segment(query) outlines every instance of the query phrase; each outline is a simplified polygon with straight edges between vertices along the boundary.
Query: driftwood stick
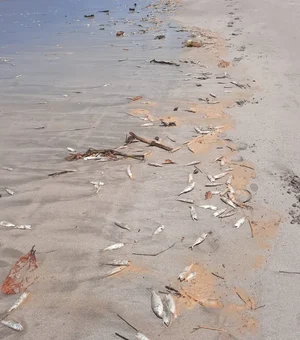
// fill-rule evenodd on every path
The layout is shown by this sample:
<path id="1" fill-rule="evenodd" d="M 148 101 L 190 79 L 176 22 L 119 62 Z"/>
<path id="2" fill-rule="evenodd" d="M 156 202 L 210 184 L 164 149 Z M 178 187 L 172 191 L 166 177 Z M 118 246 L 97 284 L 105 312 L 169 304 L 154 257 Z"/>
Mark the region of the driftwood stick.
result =
<path id="1" fill-rule="evenodd" d="M 167 151 L 171 151 L 173 148 L 170 147 L 163 144 L 157 142 L 153 140 L 154 141 L 151 141 L 139 136 L 132 132 L 130 132 L 129 135 L 133 138 L 149 145 L 150 146 L 155 146 L 163 149 Z"/>
<path id="2" fill-rule="evenodd" d="M 133 255 L 146 256 L 150 256 L 154 257 L 159 255 L 165 252 L 175 246 L 176 243 L 174 243 L 174 244 L 163 250 L 157 253 L 152 254 L 148 253 L 132 253 Z"/>

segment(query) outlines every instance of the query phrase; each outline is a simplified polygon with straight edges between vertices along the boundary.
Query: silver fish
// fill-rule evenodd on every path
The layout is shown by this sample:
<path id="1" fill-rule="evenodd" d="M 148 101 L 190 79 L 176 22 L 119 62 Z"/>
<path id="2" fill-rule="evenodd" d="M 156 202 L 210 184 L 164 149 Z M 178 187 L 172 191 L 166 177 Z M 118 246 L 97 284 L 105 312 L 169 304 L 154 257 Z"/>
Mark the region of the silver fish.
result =
<path id="1" fill-rule="evenodd" d="M 196 272 L 192 272 L 185 278 L 185 282 L 186 280 L 187 282 L 194 278 L 196 276 Z"/>
<path id="2" fill-rule="evenodd" d="M 214 217 L 217 217 L 223 214 L 227 209 L 228 208 L 226 208 L 218 210 L 214 213 L 213 214 Z"/>
<path id="3" fill-rule="evenodd" d="M 117 243 L 112 245 L 111 245 L 103 249 L 103 251 L 110 250 L 115 250 L 123 247 L 125 245 L 122 243 Z"/>
<path id="4" fill-rule="evenodd" d="M 133 175 L 131 171 L 131 167 L 130 164 L 127 168 L 127 173 L 130 179 L 133 179 Z"/>
<path id="5" fill-rule="evenodd" d="M 103 182 L 98 182 L 94 181 L 89 183 L 93 184 L 97 191 L 96 190 L 97 195 L 103 188 L 101 188 L 105 185 L 104 184 Z"/>
<path id="6" fill-rule="evenodd" d="M 30 225 L 22 225 L 18 226 L 13 227 L 16 229 L 31 230 L 32 230 L 32 226 Z"/>
<path id="7" fill-rule="evenodd" d="M 226 195 L 229 191 L 228 186 L 225 190 L 220 193 L 220 196 L 222 196 Z"/>
<path id="8" fill-rule="evenodd" d="M 204 185 L 206 186 L 204 187 L 214 187 L 222 185 L 224 185 L 224 183 L 220 183 L 212 182 Z"/>
<path id="9" fill-rule="evenodd" d="M 153 235 L 155 235 L 159 234 L 164 230 L 165 226 L 163 225 L 159 226 L 154 232 Z"/>
<path id="10" fill-rule="evenodd" d="M 221 218 L 225 218 L 233 216 L 236 212 L 236 210 L 230 210 L 232 211 L 227 212 L 229 213 L 223 214 L 220 216 L 218 217 Z"/>
<path id="11" fill-rule="evenodd" d="M 184 281 L 186 276 L 191 270 L 194 265 L 194 263 L 190 265 L 185 267 L 183 271 L 180 273 L 178 277 L 179 281 L 182 281 L 180 282 Z"/>
<path id="12" fill-rule="evenodd" d="M 228 198 L 224 197 L 220 197 L 220 198 L 223 202 L 227 204 L 233 208 L 235 209 L 238 207 Z"/>
<path id="13" fill-rule="evenodd" d="M 215 180 L 214 176 L 208 174 L 207 177 L 210 181 L 211 182 L 215 182 Z"/>
<path id="14" fill-rule="evenodd" d="M 136 334 L 136 338 L 139 340 L 150 340 L 150 339 L 146 337 L 143 333 L 139 332 Z"/>
<path id="15" fill-rule="evenodd" d="M 217 207 L 212 205 L 201 205 L 203 206 L 199 206 L 204 209 L 217 210 Z"/>
<path id="16" fill-rule="evenodd" d="M 159 295 L 153 290 L 151 292 L 151 307 L 154 313 L 157 317 L 162 318 L 163 316 L 163 312 L 164 312 L 163 308 L 163 304 L 161 299 Z"/>
<path id="17" fill-rule="evenodd" d="M 68 151 L 73 153 L 77 151 L 73 148 L 69 147 L 68 147 L 67 148 Z"/>
<path id="18" fill-rule="evenodd" d="M 0 221 L 0 226 L 7 227 L 15 227 L 15 224 L 12 223 L 7 221 Z"/>
<path id="19" fill-rule="evenodd" d="M 220 179 L 224 177 L 228 174 L 228 172 L 225 172 L 218 174 L 214 176 L 215 181 L 216 179 Z"/>
<path id="20" fill-rule="evenodd" d="M 115 225 L 122 229 L 130 231 L 130 229 L 127 224 L 116 222 L 114 222 Z"/>
<path id="21" fill-rule="evenodd" d="M 29 295 L 29 292 L 26 292 L 22 293 L 20 297 L 19 297 L 13 305 L 7 312 L 8 313 L 10 313 L 16 309 L 22 304 L 22 302 L 26 300 Z"/>
<path id="22" fill-rule="evenodd" d="M 194 206 L 190 206 L 190 212 L 192 220 L 198 220 L 198 218 L 196 210 L 195 210 Z"/>
<path id="23" fill-rule="evenodd" d="M 202 162 L 200 161 L 193 161 L 184 165 L 187 166 L 191 166 L 196 165 Z"/>
<path id="24" fill-rule="evenodd" d="M 227 180 L 226 183 L 227 184 L 231 184 L 233 177 L 234 176 L 230 175 Z"/>
<path id="25" fill-rule="evenodd" d="M 5 321 L 7 320 L 2 320 L 1 323 L 6 326 L 14 330 L 19 331 L 23 331 L 24 328 L 23 327 L 20 323 L 16 322 L 15 322 L 11 320 Z"/>
<path id="26" fill-rule="evenodd" d="M 219 191 L 211 191 L 211 194 L 214 195 L 220 195 L 221 192 Z"/>
<path id="27" fill-rule="evenodd" d="M 169 310 L 164 310 L 163 315 L 163 324 L 167 326 L 168 327 L 170 325 L 171 321 L 171 314 Z"/>
<path id="28" fill-rule="evenodd" d="M 245 223 L 246 219 L 247 218 L 243 217 L 241 218 L 236 222 L 234 226 L 237 228 L 241 227 L 244 223 Z"/>
<path id="29" fill-rule="evenodd" d="M 181 195 L 187 193 L 191 191 L 195 188 L 195 182 L 193 182 L 191 183 L 178 194 L 179 197 Z"/>
<path id="30" fill-rule="evenodd" d="M 14 195 L 16 193 L 11 189 L 7 188 L 5 189 L 8 194 L 10 195 Z"/>
<path id="31" fill-rule="evenodd" d="M 190 199 L 177 199 L 177 201 L 184 202 L 185 203 L 194 204 L 194 200 Z"/>
<path id="32" fill-rule="evenodd" d="M 151 123 L 145 123 L 140 126 L 145 127 L 153 126 L 155 124 Z"/>
<path id="33" fill-rule="evenodd" d="M 158 163 L 148 163 L 149 166 L 159 167 L 163 167 L 164 166 Z"/>
<path id="34" fill-rule="evenodd" d="M 232 188 L 231 184 L 227 184 L 227 187 L 230 193 L 233 194 L 235 193 L 235 191 L 233 187 Z"/>
<path id="35" fill-rule="evenodd" d="M 118 273 L 122 271 L 126 268 L 128 267 L 126 266 L 118 266 L 118 267 L 113 269 L 106 274 L 105 277 L 108 277 Z"/>
<path id="36" fill-rule="evenodd" d="M 126 260 L 114 260 L 109 262 L 108 261 L 107 265 L 116 266 L 130 266 L 130 261 Z"/>
<path id="37" fill-rule="evenodd" d="M 207 233 L 203 233 L 195 242 L 194 244 L 189 247 L 189 249 L 190 247 L 192 251 L 194 247 L 201 244 L 206 238 L 208 234 Z"/>
<path id="38" fill-rule="evenodd" d="M 189 184 L 193 182 L 193 175 L 194 174 L 190 173 L 188 178 L 188 182 Z"/>
<path id="39" fill-rule="evenodd" d="M 12 171 L 15 169 L 8 167 L 2 167 L 3 170 Z"/>
<path id="40" fill-rule="evenodd" d="M 225 171 L 223 172 L 229 172 L 235 170 L 232 168 L 228 168 L 223 170 Z"/>
<path id="41" fill-rule="evenodd" d="M 166 305 L 168 309 L 173 315 L 176 319 L 177 317 L 176 308 L 176 304 L 174 299 L 172 295 L 171 294 L 167 294 L 166 297 Z"/>

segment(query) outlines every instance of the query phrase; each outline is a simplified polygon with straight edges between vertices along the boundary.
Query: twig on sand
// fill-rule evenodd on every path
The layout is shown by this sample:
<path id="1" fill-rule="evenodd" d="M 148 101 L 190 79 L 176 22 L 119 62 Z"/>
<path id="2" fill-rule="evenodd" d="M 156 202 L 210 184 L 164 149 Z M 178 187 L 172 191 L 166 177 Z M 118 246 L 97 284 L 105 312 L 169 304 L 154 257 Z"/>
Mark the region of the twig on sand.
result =
<path id="1" fill-rule="evenodd" d="M 288 271 L 278 271 L 278 273 L 285 274 L 300 274 L 300 272 Z"/>
<path id="2" fill-rule="evenodd" d="M 56 172 L 48 174 L 48 176 L 54 177 L 60 175 L 73 172 L 76 172 L 76 170 L 64 170 L 62 171 Z"/>
<path id="3" fill-rule="evenodd" d="M 130 339 L 124 336 L 123 336 L 120 334 L 116 332 L 115 331 L 115 335 L 124 340 L 130 340 Z"/>
<path id="4" fill-rule="evenodd" d="M 254 232 L 252 224 L 252 221 L 248 220 L 251 232 L 251 238 L 254 238 Z"/>
<path id="5" fill-rule="evenodd" d="M 118 314 L 116 315 L 122 320 L 129 326 L 134 330 L 137 332 L 139 332 L 137 328 L 136 328 L 132 325 L 120 315 Z"/>
<path id="6" fill-rule="evenodd" d="M 253 170 L 256 170 L 252 167 L 244 164 L 232 163 L 233 162 L 229 163 L 235 165 L 246 168 Z"/>
<path id="7" fill-rule="evenodd" d="M 215 273 L 211 272 L 211 274 L 218 278 L 223 279 L 224 281 L 225 278 Z"/>
<path id="8" fill-rule="evenodd" d="M 175 246 L 176 243 L 174 243 L 174 244 L 163 250 L 157 253 L 152 254 L 146 253 L 132 253 L 133 255 L 146 256 L 157 256 L 165 252 Z"/>
<path id="9" fill-rule="evenodd" d="M 163 149 L 167 151 L 171 151 L 173 148 L 157 142 L 158 141 L 152 140 L 153 141 L 148 140 L 145 138 L 139 136 L 132 132 L 129 132 L 129 135 L 131 136 L 128 137 L 126 142 L 129 143 L 130 143 L 135 139 L 147 144 L 150 146 L 155 146 L 159 148 Z"/>
<path id="10" fill-rule="evenodd" d="M 96 127 L 86 127 L 84 128 L 77 128 L 73 129 L 57 130 L 51 130 L 53 131 L 47 130 L 47 132 L 62 132 L 77 131 L 86 130 L 90 129 L 94 129 Z"/>
<path id="11" fill-rule="evenodd" d="M 226 333 L 230 335 L 230 334 L 231 333 L 226 330 L 218 328 L 212 327 L 202 325 L 198 325 L 200 326 L 195 327 L 191 333 L 192 333 L 200 329 L 203 329 L 215 331 L 222 333 Z"/>
<path id="12" fill-rule="evenodd" d="M 182 294 L 176 289 L 170 286 L 165 286 L 165 288 L 169 291 L 174 292 L 174 294 L 178 296 L 182 296 Z"/>
<path id="13" fill-rule="evenodd" d="M 253 309 L 253 310 L 257 310 L 262 308 L 266 306 L 267 305 L 263 305 L 259 306 Z"/>

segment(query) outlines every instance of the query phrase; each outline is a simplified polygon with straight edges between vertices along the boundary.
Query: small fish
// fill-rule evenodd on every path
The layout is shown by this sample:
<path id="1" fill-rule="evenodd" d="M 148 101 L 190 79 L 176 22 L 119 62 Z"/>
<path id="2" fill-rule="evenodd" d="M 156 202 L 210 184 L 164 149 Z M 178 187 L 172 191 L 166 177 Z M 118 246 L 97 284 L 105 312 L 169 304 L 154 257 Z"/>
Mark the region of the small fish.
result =
<path id="1" fill-rule="evenodd" d="M 13 171 L 15 169 L 8 167 L 2 167 L 3 170 L 9 171 Z"/>
<path id="2" fill-rule="evenodd" d="M 164 312 L 163 308 L 163 304 L 161 299 L 159 295 L 153 290 L 151 292 L 151 307 L 154 313 L 158 318 L 162 318 L 163 316 L 163 312 Z"/>
<path id="3" fill-rule="evenodd" d="M 214 93 L 210 93 L 210 95 L 211 97 L 216 98 L 217 97 Z"/>
<path id="4" fill-rule="evenodd" d="M 224 183 L 220 183 L 212 182 L 204 185 L 207 187 L 214 187 L 222 185 L 224 185 Z"/>
<path id="5" fill-rule="evenodd" d="M 179 196 L 183 194 L 187 193 L 191 191 L 195 188 L 195 182 L 193 182 L 189 184 L 186 188 L 181 191 L 178 195 Z"/>
<path id="6" fill-rule="evenodd" d="M 226 183 L 227 184 L 231 184 L 233 177 L 234 176 L 230 175 L 227 180 Z"/>
<path id="7" fill-rule="evenodd" d="M 77 151 L 73 148 L 69 147 L 68 147 L 67 148 L 68 151 L 73 153 Z"/>
<path id="8" fill-rule="evenodd" d="M 97 191 L 96 190 L 97 195 L 103 188 L 101 188 L 105 185 L 104 184 L 103 182 L 91 182 L 89 183 L 93 184 Z"/>
<path id="9" fill-rule="evenodd" d="M 159 226 L 154 232 L 153 235 L 155 235 L 159 234 L 164 230 L 165 226 L 163 225 Z"/>
<path id="10" fill-rule="evenodd" d="M 217 210 L 217 207 L 212 205 L 201 205 L 203 206 L 199 206 L 204 209 Z"/>
<path id="11" fill-rule="evenodd" d="M 107 265 L 116 266 L 130 266 L 130 261 L 126 260 L 114 260 L 109 262 L 108 261 Z"/>
<path id="12" fill-rule="evenodd" d="M 177 201 L 178 201 L 190 204 L 194 204 L 194 200 L 190 199 L 177 199 Z"/>
<path id="13" fill-rule="evenodd" d="M 170 325 L 171 321 L 171 314 L 169 310 L 164 310 L 163 315 L 163 324 L 167 326 L 168 327 Z"/>
<path id="14" fill-rule="evenodd" d="M 125 245 L 122 243 L 117 243 L 112 245 L 111 245 L 103 249 L 103 251 L 110 250 L 115 250 L 123 247 Z"/>
<path id="15" fill-rule="evenodd" d="M 218 217 L 221 218 L 225 218 L 233 216 L 235 213 L 236 215 L 236 210 L 232 210 L 227 213 L 220 216 Z"/>
<path id="16" fill-rule="evenodd" d="M 12 223 L 7 221 L 0 221 L 0 226 L 7 227 L 15 227 L 15 224 Z"/>
<path id="17" fill-rule="evenodd" d="M 239 228 L 240 227 L 245 223 L 246 219 L 247 218 L 243 217 L 241 218 L 235 223 L 234 227 Z"/>
<path id="18" fill-rule="evenodd" d="M 152 126 L 155 124 L 151 123 L 145 123 L 140 126 L 142 127 L 147 127 Z"/>
<path id="19" fill-rule="evenodd" d="M 192 251 L 194 247 L 201 244 L 206 238 L 208 234 L 207 233 L 203 233 L 195 242 L 194 244 L 189 247 L 189 249 L 190 247 Z"/>
<path id="20" fill-rule="evenodd" d="M 233 187 L 232 188 L 231 184 L 227 184 L 227 187 L 230 193 L 233 194 L 235 193 L 235 191 Z"/>
<path id="21" fill-rule="evenodd" d="M 193 174 L 191 173 L 189 173 L 188 182 L 189 184 L 193 182 Z"/>
<path id="22" fill-rule="evenodd" d="M 220 193 L 220 196 L 222 196 L 226 195 L 229 191 L 228 186 L 225 190 Z"/>
<path id="23" fill-rule="evenodd" d="M 178 280 L 182 282 L 183 281 L 184 281 L 186 276 L 191 270 L 194 265 L 194 263 L 190 265 L 185 267 L 183 271 L 179 274 L 178 279 Z"/>
<path id="24" fill-rule="evenodd" d="M 166 305 L 171 314 L 173 314 L 174 317 L 177 318 L 176 308 L 176 304 L 174 299 L 172 295 L 171 294 L 167 294 L 165 298 L 166 300 Z"/>
<path id="25" fill-rule="evenodd" d="M 15 322 L 11 320 L 5 321 L 7 320 L 2 320 L 1 323 L 6 326 L 14 330 L 19 331 L 23 331 L 24 328 L 23 327 L 20 323 L 16 322 Z"/>
<path id="26" fill-rule="evenodd" d="M 211 194 L 214 195 L 220 195 L 221 192 L 219 191 L 211 191 Z"/>
<path id="27" fill-rule="evenodd" d="M 198 218 L 196 210 L 195 210 L 194 206 L 190 206 L 190 212 L 192 220 L 198 220 Z"/>
<path id="28" fill-rule="evenodd" d="M 225 161 L 224 157 L 223 157 L 220 162 L 220 165 L 223 166 L 225 165 Z"/>
<path id="29" fill-rule="evenodd" d="M 214 213 L 213 214 L 214 217 L 218 217 L 224 213 L 227 209 L 228 208 L 226 208 L 218 210 Z"/>
<path id="30" fill-rule="evenodd" d="M 149 166 L 159 167 L 163 167 L 164 166 L 158 163 L 148 163 Z"/>
<path id="31" fill-rule="evenodd" d="M 196 276 L 196 272 L 192 272 L 186 277 L 185 281 L 189 282 L 187 281 L 189 281 Z"/>
<path id="32" fill-rule="evenodd" d="M 150 340 L 150 339 L 146 337 L 143 333 L 139 332 L 136 334 L 136 338 L 139 340 Z"/>
<path id="33" fill-rule="evenodd" d="M 122 229 L 124 229 L 130 231 L 130 229 L 127 224 L 116 222 L 114 222 L 115 225 Z"/>
<path id="34" fill-rule="evenodd" d="M 11 189 L 7 188 L 5 189 L 8 194 L 10 195 L 14 195 L 16 193 Z"/>
<path id="35" fill-rule="evenodd" d="M 181 149 L 181 146 L 180 146 L 176 148 L 174 148 L 169 152 L 172 153 L 176 152 Z"/>
<path id="36" fill-rule="evenodd" d="M 16 301 L 13 305 L 13 306 L 6 312 L 9 313 L 13 311 L 19 307 L 22 303 L 22 302 L 26 300 L 29 294 L 29 292 L 25 292 L 21 294 L 21 295 Z"/>
<path id="37" fill-rule="evenodd" d="M 126 268 L 128 267 L 126 266 L 120 266 L 118 267 L 113 269 L 106 274 L 105 277 L 108 277 L 118 273 L 122 271 Z"/>
<path id="38" fill-rule="evenodd" d="M 32 230 L 32 226 L 30 225 L 22 225 L 18 226 L 13 227 L 16 229 L 31 230 Z"/>
<path id="39" fill-rule="evenodd" d="M 133 179 L 133 175 L 131 171 L 131 167 L 130 164 L 127 168 L 127 173 L 130 179 Z"/>
<path id="40" fill-rule="evenodd" d="M 220 179 L 224 177 L 228 174 L 228 172 L 225 172 L 218 174 L 214 176 L 215 181 L 216 179 Z"/>
<path id="41" fill-rule="evenodd" d="M 223 170 L 225 171 L 223 172 L 229 172 L 235 170 L 232 168 L 228 168 Z"/>
<path id="42" fill-rule="evenodd" d="M 201 163 L 201 161 L 193 161 L 184 165 L 187 166 L 191 166 L 196 165 Z"/>
<path id="43" fill-rule="evenodd" d="M 220 198 L 223 202 L 227 204 L 233 208 L 235 209 L 238 207 L 228 198 L 224 197 L 220 197 Z"/>
<path id="44" fill-rule="evenodd" d="M 207 175 L 207 177 L 210 181 L 211 182 L 215 182 L 215 180 L 214 176 L 210 175 Z"/>

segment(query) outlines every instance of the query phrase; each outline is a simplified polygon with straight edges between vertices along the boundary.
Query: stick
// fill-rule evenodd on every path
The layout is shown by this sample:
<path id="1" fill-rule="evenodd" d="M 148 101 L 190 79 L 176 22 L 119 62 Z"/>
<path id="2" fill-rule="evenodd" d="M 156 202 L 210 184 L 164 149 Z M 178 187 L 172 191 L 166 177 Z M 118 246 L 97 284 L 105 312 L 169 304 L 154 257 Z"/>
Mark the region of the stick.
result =
<path id="1" fill-rule="evenodd" d="M 236 165 L 242 167 L 248 168 L 252 170 L 255 170 L 253 167 L 242 164 L 234 163 L 231 162 L 230 164 Z"/>
<path id="2" fill-rule="evenodd" d="M 76 170 L 62 170 L 64 171 L 55 172 L 47 175 L 53 177 L 64 174 L 74 172 L 76 172 Z"/>
<path id="3" fill-rule="evenodd" d="M 132 132 L 129 132 L 130 137 L 134 139 L 136 139 L 140 141 L 149 145 L 150 146 L 155 146 L 163 149 L 167 151 L 171 151 L 172 149 L 172 148 L 163 144 L 159 143 L 155 141 L 151 141 L 139 136 L 138 136 Z"/>
<path id="4" fill-rule="evenodd" d="M 247 303 L 241 296 L 238 292 L 236 292 L 237 296 L 245 303 L 246 306 L 247 304 Z"/>
<path id="5" fill-rule="evenodd" d="M 190 332 L 192 333 L 200 329 L 205 329 L 209 330 L 216 331 L 223 333 L 227 333 L 231 334 L 226 330 L 225 330 L 217 328 L 206 326 L 198 325 L 200 326 L 198 326 L 192 330 L 194 331 Z"/>
<path id="6" fill-rule="evenodd" d="M 254 238 L 254 233 L 252 223 L 252 221 L 248 220 L 251 232 L 251 238 Z"/>
<path id="7" fill-rule="evenodd" d="M 173 139 L 168 136 L 167 137 L 168 139 L 175 143 L 177 141 Z"/>
<path id="8" fill-rule="evenodd" d="M 219 278 L 224 280 L 225 278 L 221 276 L 218 275 L 218 274 L 211 272 L 211 274 Z"/>
<path id="9" fill-rule="evenodd" d="M 170 286 L 165 286 L 166 289 L 175 293 L 176 295 L 181 296 L 183 295 L 176 289 Z"/>
<path id="10" fill-rule="evenodd" d="M 257 310 L 266 306 L 267 305 L 262 305 L 260 306 L 253 309 L 253 310 Z"/>
<path id="11" fill-rule="evenodd" d="M 132 253 L 133 255 L 146 256 L 157 256 L 165 252 L 175 246 L 176 243 L 174 243 L 174 244 L 163 250 L 159 252 L 154 254 L 144 253 Z"/>
<path id="12" fill-rule="evenodd" d="M 121 335 L 116 332 L 115 335 L 121 338 L 122 339 L 126 340 L 130 340 L 130 339 L 125 337 Z"/>
<path id="13" fill-rule="evenodd" d="M 62 132 L 75 131 L 86 130 L 96 128 L 94 127 L 87 127 L 85 128 L 77 128 L 73 129 L 59 130 L 53 130 L 51 131 L 47 130 L 47 132 Z"/>
<path id="14" fill-rule="evenodd" d="M 277 273 L 288 274 L 300 274 L 300 272 L 296 272 L 284 271 L 280 271 Z"/>
<path id="15" fill-rule="evenodd" d="M 134 330 L 137 332 L 139 332 L 138 329 L 137 329 L 126 320 L 121 316 L 118 314 L 116 315 L 122 320 L 129 326 Z"/>

